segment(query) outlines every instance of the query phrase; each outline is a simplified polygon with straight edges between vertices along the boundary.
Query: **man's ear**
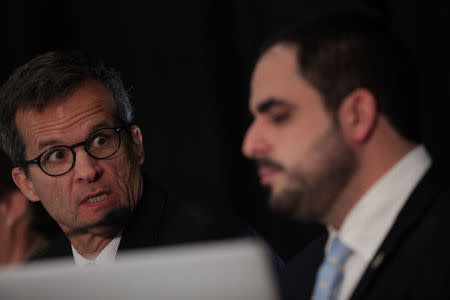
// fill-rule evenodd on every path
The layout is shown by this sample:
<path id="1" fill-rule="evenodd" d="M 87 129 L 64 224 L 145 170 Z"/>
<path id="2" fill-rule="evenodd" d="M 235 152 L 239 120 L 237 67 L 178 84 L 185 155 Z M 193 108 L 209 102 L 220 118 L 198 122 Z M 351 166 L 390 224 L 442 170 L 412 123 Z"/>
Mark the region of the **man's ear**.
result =
<path id="1" fill-rule="evenodd" d="M 378 114 L 375 96 L 367 89 L 360 88 L 355 90 L 344 98 L 338 111 L 339 122 L 342 130 L 347 138 L 351 141 L 357 143 L 364 143 L 371 135 L 371 134 L 376 127 L 377 118 Z"/>
<path id="2" fill-rule="evenodd" d="M 131 135 L 133 144 L 132 146 L 134 151 L 137 156 L 138 160 L 141 166 L 143 164 L 145 155 L 144 151 L 143 142 L 143 138 L 142 133 L 138 125 L 132 125 L 130 128 Z"/>
<path id="3" fill-rule="evenodd" d="M 15 167 L 12 171 L 12 176 L 15 183 L 26 197 L 30 200 L 34 202 L 40 201 L 40 199 L 33 185 L 33 184 L 28 177 L 23 169 L 18 167 Z"/>

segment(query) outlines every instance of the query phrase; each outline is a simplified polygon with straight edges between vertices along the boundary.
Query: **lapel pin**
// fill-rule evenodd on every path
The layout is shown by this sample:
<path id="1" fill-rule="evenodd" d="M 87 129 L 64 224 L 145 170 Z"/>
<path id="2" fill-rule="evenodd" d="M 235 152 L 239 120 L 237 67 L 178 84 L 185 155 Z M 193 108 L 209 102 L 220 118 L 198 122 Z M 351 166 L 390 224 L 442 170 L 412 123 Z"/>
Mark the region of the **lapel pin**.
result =
<path id="1" fill-rule="evenodd" d="M 377 269 L 380 265 L 384 259 L 384 253 L 380 252 L 381 253 L 378 253 L 372 261 L 371 266 L 372 269 Z"/>

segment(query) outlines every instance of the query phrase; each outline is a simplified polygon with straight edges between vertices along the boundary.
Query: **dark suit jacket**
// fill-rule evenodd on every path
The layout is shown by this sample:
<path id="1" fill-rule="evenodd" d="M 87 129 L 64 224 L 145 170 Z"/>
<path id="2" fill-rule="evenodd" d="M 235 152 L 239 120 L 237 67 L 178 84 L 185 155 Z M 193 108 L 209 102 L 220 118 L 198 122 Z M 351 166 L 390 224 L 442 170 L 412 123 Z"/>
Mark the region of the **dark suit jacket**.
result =
<path id="1" fill-rule="evenodd" d="M 389 232 L 354 290 L 351 299 L 450 299 L 450 201 L 448 185 L 442 182 L 450 176 L 433 168 L 429 170 L 416 187 L 402 209 Z M 285 299 L 310 299 L 315 281 L 316 273 L 324 256 L 324 248 L 328 236 L 322 236 L 314 241 L 289 263 L 280 275 L 281 286 Z"/>
<path id="2" fill-rule="evenodd" d="M 214 210 L 199 206 L 192 203 L 169 201 L 165 192 L 158 186 L 146 181 L 143 195 L 130 220 L 123 231 L 118 252 L 118 256 L 126 250 L 130 249 L 145 248 L 213 240 L 254 236 L 249 226 L 228 214 L 219 213 Z M 33 259 L 33 261 L 60 257 L 72 256 L 71 244 L 62 231 L 57 237 L 50 242 L 47 252 Z"/>

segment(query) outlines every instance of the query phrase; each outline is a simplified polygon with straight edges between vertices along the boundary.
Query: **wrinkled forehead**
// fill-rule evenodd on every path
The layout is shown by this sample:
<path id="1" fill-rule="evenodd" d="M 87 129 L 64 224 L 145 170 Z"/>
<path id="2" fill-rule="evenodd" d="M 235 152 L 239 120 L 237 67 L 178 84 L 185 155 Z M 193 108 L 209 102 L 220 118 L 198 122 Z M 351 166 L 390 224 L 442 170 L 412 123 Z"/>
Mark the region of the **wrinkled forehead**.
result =
<path id="1" fill-rule="evenodd" d="M 50 107 L 62 102 L 64 102 L 73 95 L 86 90 L 85 94 L 92 93 L 94 96 L 100 92 L 108 96 L 104 98 L 110 100 L 113 105 L 115 103 L 112 92 L 104 83 L 97 79 L 93 78 L 85 78 L 78 81 L 70 82 L 63 86 L 58 86 L 54 88 L 42 86 L 37 88 L 37 90 L 33 93 L 29 93 L 20 98 L 17 102 L 15 110 L 16 116 L 18 111 L 46 111 Z"/>
<path id="2" fill-rule="evenodd" d="M 108 88 L 100 82 L 96 80 L 87 80 L 49 99 L 38 99 L 34 101 L 28 101 L 28 104 L 18 107 L 15 113 L 15 119 L 17 124 L 17 120 L 26 115 L 34 114 L 37 117 L 46 118 L 47 115 L 51 115 L 52 118 L 56 119 L 70 112 L 76 112 L 78 108 L 87 108 L 96 107 L 101 105 L 109 110 L 110 114 L 115 114 L 116 107 L 114 99 L 112 94 Z"/>
<path id="3" fill-rule="evenodd" d="M 117 122 L 115 115 L 115 105 L 111 93 L 101 84 L 97 82 L 89 82 L 72 91 L 71 93 L 62 98 L 51 99 L 45 107 L 24 108 L 17 110 L 15 117 L 15 122 L 20 134 L 24 140 L 25 144 L 36 144 L 43 138 L 50 138 L 56 136 L 69 138 L 76 135 L 80 132 L 84 132 L 97 123 L 101 122 L 111 126 Z"/>

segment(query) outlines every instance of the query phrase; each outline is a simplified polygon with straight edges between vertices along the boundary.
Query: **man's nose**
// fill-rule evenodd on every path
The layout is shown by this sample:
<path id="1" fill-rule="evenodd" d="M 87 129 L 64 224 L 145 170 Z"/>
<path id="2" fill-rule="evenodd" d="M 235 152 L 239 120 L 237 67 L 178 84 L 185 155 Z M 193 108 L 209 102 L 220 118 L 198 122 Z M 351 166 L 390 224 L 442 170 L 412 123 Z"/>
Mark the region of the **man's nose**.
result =
<path id="1" fill-rule="evenodd" d="M 74 167 L 75 176 L 77 181 L 95 182 L 101 177 L 103 173 L 103 169 L 100 165 L 98 159 L 92 157 L 87 153 L 83 147 L 79 147 L 76 152 L 76 159 Z"/>
<path id="2" fill-rule="evenodd" d="M 257 159 L 265 157 L 270 153 L 271 149 L 270 143 L 268 141 L 266 136 L 267 132 L 264 132 L 263 128 L 255 121 L 250 125 L 247 131 L 243 141 L 242 147 L 242 151 L 245 156 L 250 159 Z"/>

